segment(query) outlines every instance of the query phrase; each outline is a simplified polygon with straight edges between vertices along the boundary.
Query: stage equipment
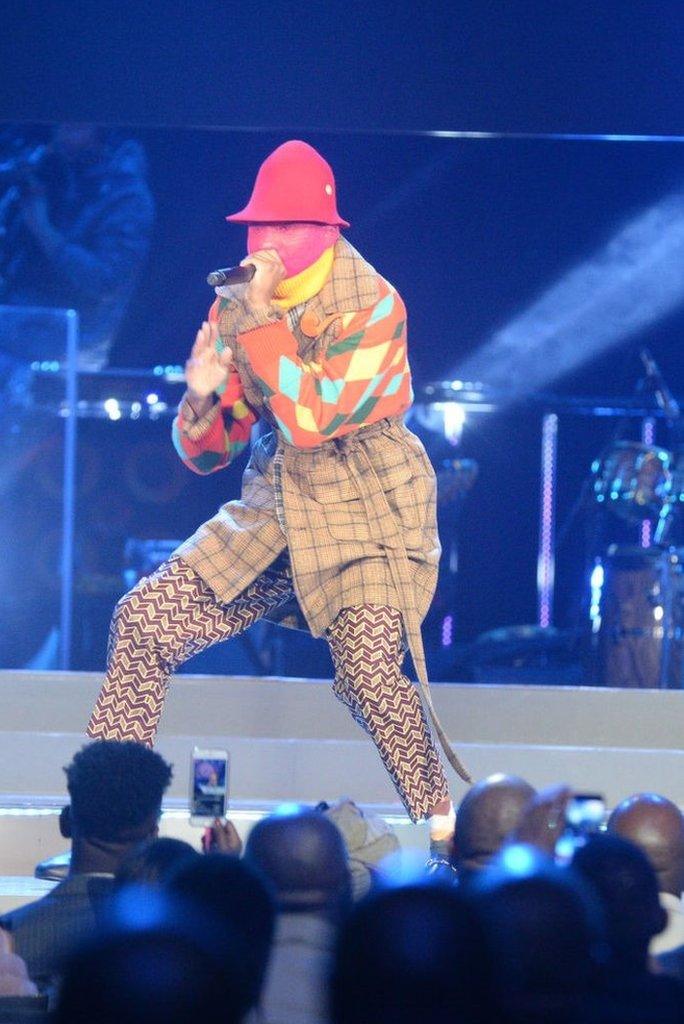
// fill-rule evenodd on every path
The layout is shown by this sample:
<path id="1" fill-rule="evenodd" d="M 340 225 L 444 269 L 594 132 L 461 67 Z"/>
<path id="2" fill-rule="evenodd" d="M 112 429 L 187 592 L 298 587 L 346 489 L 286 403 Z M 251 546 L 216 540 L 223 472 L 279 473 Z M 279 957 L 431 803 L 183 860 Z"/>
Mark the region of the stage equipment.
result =
<path id="1" fill-rule="evenodd" d="M 679 499 L 677 478 L 674 471 L 674 456 L 666 449 L 633 441 L 619 441 L 610 445 L 591 467 L 595 500 L 624 520 L 637 524 L 648 518 L 656 522 Z"/>
<path id="2" fill-rule="evenodd" d="M 590 605 L 591 645 L 591 682 L 595 685 L 636 688 L 681 689 L 683 684 L 684 602 L 684 549 L 619 545 L 611 545 L 603 562 L 597 561 L 592 576 L 592 593 Z"/>
<path id="3" fill-rule="evenodd" d="M 478 466 L 476 461 L 472 459 L 445 459 L 436 467 L 437 485 L 437 497 L 438 509 L 444 509 L 453 514 L 460 511 L 467 495 L 472 488 L 477 478 L 478 472 Z"/>
<path id="4" fill-rule="evenodd" d="M 41 350 L 46 338 L 52 350 L 63 353 L 64 359 L 58 385 L 60 401 L 67 410 L 76 408 L 78 401 L 78 376 L 77 367 L 80 331 L 78 313 L 72 309 L 19 307 L 0 305 L 0 369 L 4 378 L 4 396 L 9 407 L 10 424 L 6 431 L 8 439 L 21 430 L 11 407 L 22 391 L 27 369 L 14 355 L 11 342 L 18 341 L 23 359 L 30 359 Z M 61 429 L 61 524 L 57 517 L 50 523 L 52 530 L 59 529 L 59 559 L 53 575 L 59 580 L 58 643 L 58 668 L 69 669 L 73 611 L 74 523 L 76 496 L 77 419 L 67 415 Z M 25 516 L 14 496 L 13 488 L 23 467 L 23 454 L 14 437 L 0 460 L 2 485 L 0 489 L 0 521 L 18 526 Z M 29 448 L 35 450 L 41 446 L 41 424 L 35 420 L 31 425 Z M 12 624 L 12 589 L 2 588 L 6 591 L 2 611 Z M 9 548 L 2 560 L 8 568 L 18 555 L 10 535 L 7 539 Z M 19 575 L 23 576 L 23 566 L 18 566 Z M 2 507 L 6 502 L 8 507 L 6 513 Z"/>
<path id="5" fill-rule="evenodd" d="M 558 444 L 563 432 L 561 420 L 571 416 L 609 418 L 621 421 L 642 420 L 648 416 L 661 421 L 667 417 L 665 412 L 649 393 L 629 397 L 567 396 L 538 392 L 517 400 L 518 409 L 539 414 L 540 446 L 540 476 L 538 518 L 537 579 L 537 624 L 544 628 L 552 625 L 555 576 L 556 495 L 558 476 Z M 461 419 L 471 421 L 471 414 L 494 413 L 503 409 L 510 409 L 516 398 L 514 393 L 479 382 L 455 380 L 430 382 L 417 392 L 416 401 L 420 404 L 438 409 L 445 423 L 444 408 L 450 404 L 461 407 Z M 653 506 L 660 530 L 655 539 L 662 539 L 672 505 L 669 498 L 658 503 L 653 495 Z M 639 499 L 645 496 L 648 473 L 653 473 L 662 462 L 643 459 L 643 477 L 640 483 Z M 606 452 L 606 470 L 597 468 L 596 474 L 609 476 L 615 459 Z M 639 452 L 644 446 L 625 442 L 625 452 Z M 645 515 L 634 503 L 634 513 L 640 521 Z M 667 472 L 673 477 L 671 456 L 666 462 Z M 624 496 L 616 503 L 628 507 L 628 499 Z M 606 481 L 607 494 L 612 495 L 609 485 L 614 479 Z M 673 483 L 668 495 L 678 494 Z M 617 443 L 610 448 L 622 452 Z M 657 479 L 653 486 L 659 486 Z"/>
<path id="6" fill-rule="evenodd" d="M 75 404 L 77 418 L 119 420 L 154 420 L 174 417 L 185 387 L 182 367 L 175 365 L 160 365 L 150 369 L 112 368 L 96 371 L 79 371 L 78 376 L 78 398 Z M 36 360 L 18 374 L 13 389 L 13 403 L 23 408 L 68 418 L 70 406 L 64 394 L 65 365 L 57 360 Z"/>

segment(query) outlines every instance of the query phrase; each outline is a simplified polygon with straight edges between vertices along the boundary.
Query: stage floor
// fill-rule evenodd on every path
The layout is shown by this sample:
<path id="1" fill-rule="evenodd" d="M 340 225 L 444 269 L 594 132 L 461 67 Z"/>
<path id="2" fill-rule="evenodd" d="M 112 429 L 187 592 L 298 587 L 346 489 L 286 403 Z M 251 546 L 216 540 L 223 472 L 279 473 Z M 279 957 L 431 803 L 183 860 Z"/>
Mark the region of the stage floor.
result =
<path id="1" fill-rule="evenodd" d="M 156 747 L 174 766 L 174 778 L 165 807 L 163 833 L 198 839 L 186 820 L 190 750 L 195 744 L 229 750 L 232 759 L 231 804 L 240 831 L 247 831 L 254 820 L 284 800 L 311 803 L 344 795 L 391 818 L 404 846 L 426 846 L 425 828 L 409 826 L 372 744 L 330 692 L 330 682 L 321 680 L 181 675 L 173 679 Z M 518 773 L 538 787 L 562 781 L 579 791 L 602 792 L 610 807 L 630 793 L 647 790 L 663 793 L 684 807 L 684 754 L 682 748 L 683 691 L 622 690 L 544 686 L 441 684 L 433 687 L 434 702 L 450 739 L 476 779 L 495 772 Z M 64 848 L 57 830 L 57 812 L 66 799 L 63 767 L 85 741 L 84 728 L 101 682 L 100 674 L 6 671 L 0 676 L 0 875 L 30 875 L 35 862 Z M 457 802 L 465 788 L 454 776 L 454 797 Z"/>

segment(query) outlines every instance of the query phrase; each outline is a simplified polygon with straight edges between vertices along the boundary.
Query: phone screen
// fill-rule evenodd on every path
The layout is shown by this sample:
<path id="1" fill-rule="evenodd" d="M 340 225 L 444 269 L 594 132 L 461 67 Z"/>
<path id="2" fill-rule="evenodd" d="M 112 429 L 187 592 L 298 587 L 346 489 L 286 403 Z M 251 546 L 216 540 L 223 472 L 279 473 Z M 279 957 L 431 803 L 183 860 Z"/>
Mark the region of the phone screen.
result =
<path id="1" fill-rule="evenodd" d="M 196 748 L 193 752 L 191 772 L 191 793 L 190 806 L 191 820 L 198 819 L 205 821 L 225 817 L 227 805 L 228 781 L 228 755 L 226 751 L 202 750 Z"/>
<path id="2" fill-rule="evenodd" d="M 575 794 L 570 801 L 566 810 L 566 820 L 569 827 L 576 832 L 585 834 L 598 831 L 605 820 L 606 810 L 605 799 L 599 794 Z"/>

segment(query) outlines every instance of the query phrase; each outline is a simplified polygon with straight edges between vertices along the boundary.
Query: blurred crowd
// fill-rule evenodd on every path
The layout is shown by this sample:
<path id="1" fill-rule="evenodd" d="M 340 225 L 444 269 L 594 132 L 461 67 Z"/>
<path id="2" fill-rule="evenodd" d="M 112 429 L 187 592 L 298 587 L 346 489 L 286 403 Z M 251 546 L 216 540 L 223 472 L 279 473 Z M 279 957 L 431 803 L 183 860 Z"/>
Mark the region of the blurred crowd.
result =
<path id="1" fill-rule="evenodd" d="M 578 835 L 563 859 L 557 856 L 571 794 L 564 786 L 538 792 L 523 779 L 498 774 L 473 785 L 460 804 L 450 856 L 428 870 L 412 862 L 385 821 L 367 815 L 350 800 L 313 808 L 288 806 L 253 825 L 244 845 L 231 821 L 217 821 L 203 835 L 202 850 L 158 834 L 163 799 L 173 769 L 155 752 L 132 742 L 97 741 L 81 749 L 66 770 L 69 802 L 60 815 L 60 829 L 72 846 L 66 877 L 46 896 L 0 918 L 0 1022 L 52 1020 L 59 1022 L 196 1024 L 200 1020 L 277 1024 L 399 1024 L 439 1020 L 463 1024 L 600 1024 L 684 1021 L 684 818 L 674 802 L 652 792 L 626 797 L 596 832 Z"/>

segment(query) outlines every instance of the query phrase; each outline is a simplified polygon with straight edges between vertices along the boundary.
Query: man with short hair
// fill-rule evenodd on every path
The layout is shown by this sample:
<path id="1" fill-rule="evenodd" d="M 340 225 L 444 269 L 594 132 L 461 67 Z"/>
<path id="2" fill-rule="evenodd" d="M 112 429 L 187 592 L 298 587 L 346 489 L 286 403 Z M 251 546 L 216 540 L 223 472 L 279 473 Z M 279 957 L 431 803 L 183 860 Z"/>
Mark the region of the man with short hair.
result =
<path id="1" fill-rule="evenodd" d="M 94 926 L 100 904 L 111 892 L 115 873 L 125 856 L 140 842 L 157 835 L 163 795 L 171 781 L 172 769 L 158 754 L 135 742 L 99 741 L 81 748 L 65 771 L 70 802 L 60 815 L 60 829 L 64 838 L 71 838 L 71 860 L 68 877 L 49 894 L 0 918 L 0 927 L 12 933 L 15 952 L 26 961 L 29 974 L 41 992 L 49 988 L 63 958 Z"/>
<path id="2" fill-rule="evenodd" d="M 468 791 L 458 808 L 452 854 L 452 863 L 458 873 L 460 882 L 466 881 L 486 867 L 521 822 L 524 809 L 535 796 L 535 789 L 521 777 L 497 773 L 480 781 Z"/>
<path id="3" fill-rule="evenodd" d="M 644 853 L 631 842 L 617 835 L 594 834 L 574 852 L 571 867 L 594 889 L 604 916 L 606 945 L 603 964 L 597 982 L 597 1019 L 608 1021 L 651 1021 L 666 1024 L 681 1022 L 684 1009 L 684 985 L 674 979 L 650 971 L 649 947 L 652 940 L 666 925 L 667 915 L 659 903 L 657 882 L 653 870 Z"/>
<path id="4" fill-rule="evenodd" d="M 631 796 L 622 801 L 613 811 L 608 821 L 608 831 L 632 842 L 646 855 L 656 875 L 661 905 L 668 915 L 668 922 L 664 931 L 653 938 L 650 949 L 652 955 L 668 952 L 684 944 L 684 906 L 682 902 L 682 892 L 684 888 L 684 816 L 676 805 L 668 799 L 655 793 L 643 793 Z"/>
<path id="5" fill-rule="evenodd" d="M 278 908 L 274 940 L 260 1006 L 260 1014 L 266 1024 L 323 1024 L 327 1019 L 325 982 L 328 974 L 337 925 L 351 904 L 351 881 L 343 838 L 336 826 L 318 811 L 299 810 L 295 813 L 277 813 L 257 823 L 249 835 L 245 850 L 245 860 L 265 876 L 275 891 Z"/>

